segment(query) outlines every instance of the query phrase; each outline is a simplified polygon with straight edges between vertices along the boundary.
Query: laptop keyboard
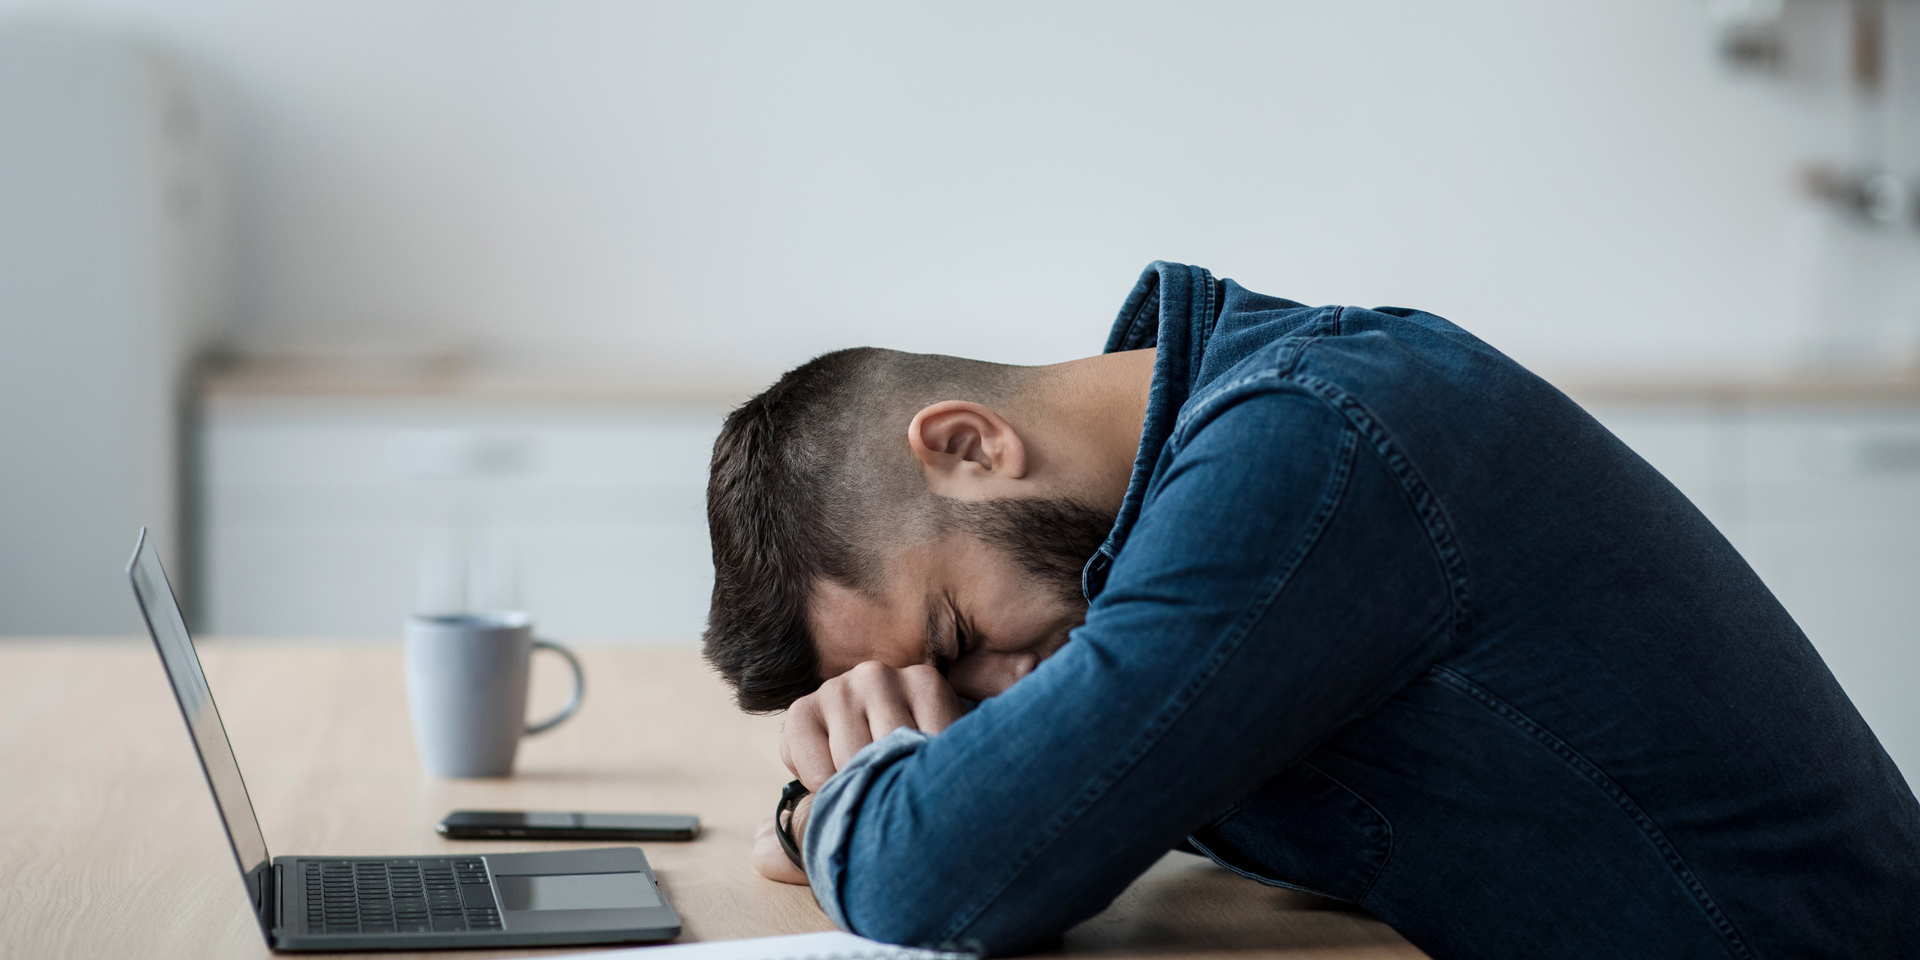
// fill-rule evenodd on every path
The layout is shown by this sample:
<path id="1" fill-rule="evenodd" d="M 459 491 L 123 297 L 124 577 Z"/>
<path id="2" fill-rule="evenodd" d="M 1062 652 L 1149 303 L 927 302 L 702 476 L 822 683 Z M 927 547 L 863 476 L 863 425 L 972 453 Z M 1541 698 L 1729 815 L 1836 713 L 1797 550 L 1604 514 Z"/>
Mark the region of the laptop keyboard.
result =
<path id="1" fill-rule="evenodd" d="M 332 934 L 412 933 L 501 930 L 501 921 L 484 864 L 478 858 L 414 858 L 408 859 L 304 860 L 307 930 Z"/>

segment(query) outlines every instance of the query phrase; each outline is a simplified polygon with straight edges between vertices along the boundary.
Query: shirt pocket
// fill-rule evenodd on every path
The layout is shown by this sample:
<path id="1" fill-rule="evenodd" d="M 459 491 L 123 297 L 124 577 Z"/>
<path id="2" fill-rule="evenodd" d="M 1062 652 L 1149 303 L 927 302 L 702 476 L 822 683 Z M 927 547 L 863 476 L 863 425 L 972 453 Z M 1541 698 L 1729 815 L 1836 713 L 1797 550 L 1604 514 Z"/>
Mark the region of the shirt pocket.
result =
<path id="1" fill-rule="evenodd" d="M 1265 884 L 1292 888 L 1353 903 L 1361 903 L 1388 862 L 1392 848 L 1390 822 L 1366 800 L 1308 762 L 1301 762 L 1274 777 L 1191 838 L 1194 845 L 1219 864 Z"/>

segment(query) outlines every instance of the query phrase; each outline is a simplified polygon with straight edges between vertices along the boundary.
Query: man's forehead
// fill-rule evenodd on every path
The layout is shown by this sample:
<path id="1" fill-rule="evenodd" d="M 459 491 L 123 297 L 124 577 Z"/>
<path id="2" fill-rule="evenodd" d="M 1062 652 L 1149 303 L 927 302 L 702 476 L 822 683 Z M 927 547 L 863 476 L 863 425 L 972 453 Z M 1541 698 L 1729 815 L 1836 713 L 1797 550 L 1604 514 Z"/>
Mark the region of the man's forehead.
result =
<path id="1" fill-rule="evenodd" d="M 893 666 L 907 666 L 925 661 L 927 606 L 920 590 L 897 579 L 895 589 L 876 591 L 870 594 L 825 579 L 816 583 L 809 604 L 809 625 L 825 676 L 835 676 L 867 660 L 879 660 Z"/>

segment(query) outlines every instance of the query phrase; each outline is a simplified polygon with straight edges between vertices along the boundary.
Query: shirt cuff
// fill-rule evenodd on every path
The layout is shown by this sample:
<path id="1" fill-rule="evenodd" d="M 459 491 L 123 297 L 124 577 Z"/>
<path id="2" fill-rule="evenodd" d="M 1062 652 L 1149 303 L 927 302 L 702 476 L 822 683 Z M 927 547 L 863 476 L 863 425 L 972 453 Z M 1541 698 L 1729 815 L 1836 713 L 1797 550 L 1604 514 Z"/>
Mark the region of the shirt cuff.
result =
<path id="1" fill-rule="evenodd" d="M 841 929 L 853 932 L 842 910 L 838 884 L 844 873 L 854 823 L 867 792 L 876 778 L 890 766 L 917 751 L 931 737 L 914 728 L 901 727 L 858 751 L 846 766 L 837 771 L 815 796 L 802 842 L 803 857 L 812 891 L 825 913 Z"/>

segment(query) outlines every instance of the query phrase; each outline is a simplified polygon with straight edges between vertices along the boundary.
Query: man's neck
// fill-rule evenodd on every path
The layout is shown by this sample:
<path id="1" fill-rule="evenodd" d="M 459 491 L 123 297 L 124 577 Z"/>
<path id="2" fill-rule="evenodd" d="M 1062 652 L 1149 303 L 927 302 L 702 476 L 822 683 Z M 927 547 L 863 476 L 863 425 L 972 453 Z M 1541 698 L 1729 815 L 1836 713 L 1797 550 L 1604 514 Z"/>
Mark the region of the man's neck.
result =
<path id="1" fill-rule="evenodd" d="M 1106 354 L 1034 369 L 1031 384 L 1016 407 L 1014 424 L 1027 439 L 1034 477 L 1100 509 L 1117 512 L 1128 485 L 1143 428 L 1156 351 L 1150 349 Z"/>

